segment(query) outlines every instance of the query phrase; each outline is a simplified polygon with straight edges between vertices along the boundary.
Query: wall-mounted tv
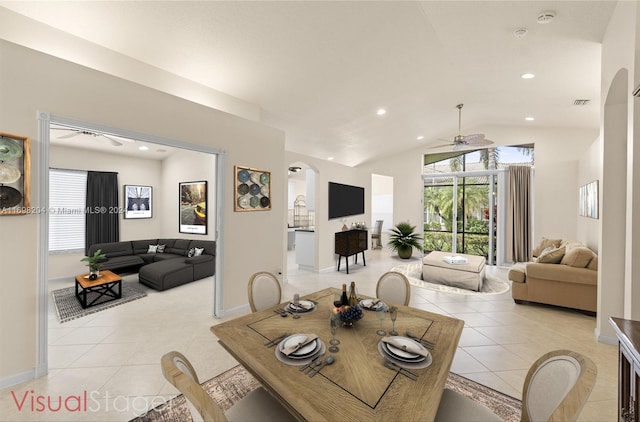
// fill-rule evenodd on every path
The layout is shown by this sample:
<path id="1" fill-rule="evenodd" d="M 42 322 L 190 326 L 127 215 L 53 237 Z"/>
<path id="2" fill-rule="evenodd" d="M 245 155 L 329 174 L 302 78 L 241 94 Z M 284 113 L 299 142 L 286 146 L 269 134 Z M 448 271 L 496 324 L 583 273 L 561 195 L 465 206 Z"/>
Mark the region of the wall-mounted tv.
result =
<path id="1" fill-rule="evenodd" d="M 332 182 L 328 182 L 328 219 L 334 219 L 354 215 L 365 214 L 365 191 L 364 187 L 359 187 Z"/>

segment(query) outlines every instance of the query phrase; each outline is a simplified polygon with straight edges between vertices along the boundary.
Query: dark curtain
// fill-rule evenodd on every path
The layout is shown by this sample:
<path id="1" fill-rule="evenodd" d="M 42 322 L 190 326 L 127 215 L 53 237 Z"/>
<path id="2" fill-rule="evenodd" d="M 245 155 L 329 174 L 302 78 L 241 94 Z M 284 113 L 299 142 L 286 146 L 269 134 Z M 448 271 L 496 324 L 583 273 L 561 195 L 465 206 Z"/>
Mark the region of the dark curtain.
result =
<path id="1" fill-rule="evenodd" d="M 511 262 L 526 262 L 530 260 L 531 253 L 531 169 L 527 166 L 509 166 L 508 178 L 509 194 L 508 192 L 507 231 L 507 260 Z"/>
<path id="2" fill-rule="evenodd" d="M 85 248 L 85 255 L 87 255 L 89 247 L 94 244 L 119 241 L 119 221 L 118 188 L 117 173 L 109 172 L 97 172 L 89 171 L 87 175 L 86 211 Z"/>

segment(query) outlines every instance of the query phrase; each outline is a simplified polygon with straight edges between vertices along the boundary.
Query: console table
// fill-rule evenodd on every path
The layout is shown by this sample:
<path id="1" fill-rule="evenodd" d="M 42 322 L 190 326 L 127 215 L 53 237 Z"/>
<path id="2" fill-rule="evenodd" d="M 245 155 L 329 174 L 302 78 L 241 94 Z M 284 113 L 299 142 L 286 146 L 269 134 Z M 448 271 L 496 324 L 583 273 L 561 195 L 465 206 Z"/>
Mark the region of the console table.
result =
<path id="1" fill-rule="evenodd" d="M 354 255 L 355 255 L 354 263 L 357 263 L 357 254 L 362 252 L 363 265 L 367 266 L 366 263 L 364 251 L 368 249 L 368 231 L 361 229 L 353 229 L 335 233 L 335 254 L 339 255 L 337 270 L 340 271 L 340 266 L 342 257 L 345 257 L 346 265 L 346 273 L 349 273 L 348 257 Z"/>

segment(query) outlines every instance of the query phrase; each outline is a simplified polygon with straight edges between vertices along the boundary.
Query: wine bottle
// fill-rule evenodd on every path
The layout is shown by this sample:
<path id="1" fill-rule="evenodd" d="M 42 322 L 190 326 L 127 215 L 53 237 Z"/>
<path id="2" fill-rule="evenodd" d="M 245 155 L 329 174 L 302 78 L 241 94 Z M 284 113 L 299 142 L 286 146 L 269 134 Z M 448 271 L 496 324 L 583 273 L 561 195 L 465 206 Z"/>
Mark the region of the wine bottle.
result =
<path id="1" fill-rule="evenodd" d="M 358 304 L 358 301 L 355 289 L 355 283 L 356 282 L 352 281 L 350 286 L 349 299 L 349 304 L 350 306 L 354 306 Z"/>
<path id="2" fill-rule="evenodd" d="M 349 299 L 347 295 L 346 288 L 346 284 L 343 284 L 342 287 L 341 301 L 341 305 L 344 306 L 349 305 Z"/>

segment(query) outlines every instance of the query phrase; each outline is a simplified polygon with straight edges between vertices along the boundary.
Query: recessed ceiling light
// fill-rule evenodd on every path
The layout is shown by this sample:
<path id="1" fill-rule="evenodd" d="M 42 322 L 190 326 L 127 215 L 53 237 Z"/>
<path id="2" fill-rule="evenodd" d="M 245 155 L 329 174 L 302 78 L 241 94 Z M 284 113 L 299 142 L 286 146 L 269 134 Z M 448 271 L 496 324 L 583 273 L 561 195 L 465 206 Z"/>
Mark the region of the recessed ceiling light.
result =
<path id="1" fill-rule="evenodd" d="M 421 135 L 417 137 L 417 140 L 423 140 L 424 138 L 425 137 Z"/>
<path id="2" fill-rule="evenodd" d="M 529 116 L 525 117 L 525 120 L 528 121 L 534 121 L 535 119 L 535 118 L 531 116 Z"/>
<path id="3" fill-rule="evenodd" d="M 334 157 L 328 157 L 327 160 L 332 161 L 330 160 L 334 160 Z"/>
<path id="4" fill-rule="evenodd" d="M 526 36 L 528 32 L 528 29 L 523 27 L 522 28 L 518 28 L 513 31 L 513 33 L 514 37 L 518 38 L 522 38 Z"/>
<path id="5" fill-rule="evenodd" d="M 140 146 L 138 149 L 142 151 L 150 150 L 149 149 L 149 147 L 147 146 Z"/>
<path id="6" fill-rule="evenodd" d="M 521 76 L 521 78 L 526 79 L 531 79 L 535 77 L 535 75 L 531 73 L 523 73 Z"/>
<path id="7" fill-rule="evenodd" d="M 537 22 L 540 24 L 547 24 L 551 22 L 555 19 L 556 15 L 555 11 L 543 11 L 538 14 L 537 18 Z"/>
<path id="8" fill-rule="evenodd" d="M 386 110 L 383 108 L 379 108 L 376 113 L 377 115 L 381 116 L 386 114 Z"/>

